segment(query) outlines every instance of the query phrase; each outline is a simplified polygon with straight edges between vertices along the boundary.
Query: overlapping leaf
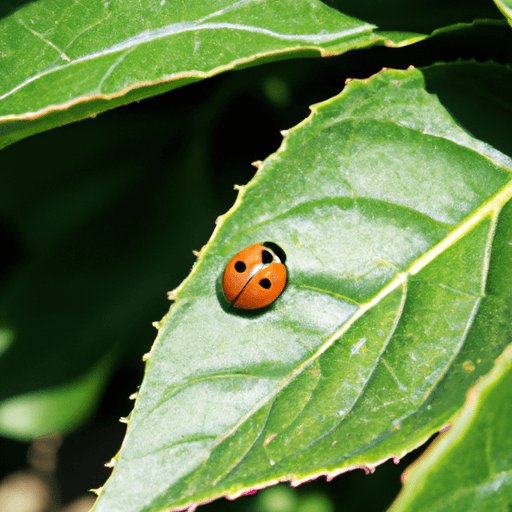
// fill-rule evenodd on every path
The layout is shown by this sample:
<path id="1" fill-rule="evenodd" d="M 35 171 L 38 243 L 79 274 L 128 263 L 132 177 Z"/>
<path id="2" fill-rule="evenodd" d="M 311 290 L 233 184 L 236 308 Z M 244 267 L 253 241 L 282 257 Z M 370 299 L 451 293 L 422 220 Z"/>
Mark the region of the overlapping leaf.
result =
<path id="1" fill-rule="evenodd" d="M 86 3 L 48 0 L 40 0 L 24 7 L 0 22 L 0 121 L 2 125 L 0 148 L 28 135 L 177 87 L 227 70 L 253 63 L 259 59 L 276 60 L 285 56 L 328 55 L 387 41 L 392 44 L 419 39 L 423 36 L 394 34 L 393 43 L 375 34 L 373 25 L 342 14 L 318 1 L 288 1 L 218 0 L 191 4 L 173 0 L 144 0 L 137 2 L 107 2 L 103 0 L 93 0 Z"/>
<path id="2" fill-rule="evenodd" d="M 311 117 L 288 133 L 281 149 L 264 162 L 254 180 L 241 190 L 236 206 L 222 219 L 190 276 L 176 292 L 176 303 L 163 322 L 146 367 L 146 374 L 112 478 L 101 492 L 95 511 L 154 511 L 185 507 L 226 495 L 234 496 L 284 479 L 296 483 L 325 473 L 330 477 L 357 466 L 373 466 L 388 458 L 406 453 L 450 419 L 462 404 L 466 390 L 489 369 L 508 341 L 512 291 L 509 280 L 512 248 L 505 235 L 511 223 L 512 208 L 505 206 L 512 195 L 512 160 L 462 130 L 435 96 L 426 92 L 424 75 L 417 70 L 384 72 L 364 82 L 352 81 L 342 94 L 314 108 Z M 280 298 L 268 309 L 246 313 L 226 310 L 219 282 L 223 267 L 232 255 L 254 242 L 277 242 L 288 254 L 289 284 Z"/>
<path id="3" fill-rule="evenodd" d="M 510 435 L 512 412 L 512 351 L 509 347 L 491 373 L 475 386 L 468 395 L 468 400 L 460 416 L 456 420 L 448 433 L 443 434 L 417 463 L 407 471 L 403 492 L 390 510 L 394 512 L 403 511 L 467 512 L 508 511 L 512 504 L 512 439 Z"/>

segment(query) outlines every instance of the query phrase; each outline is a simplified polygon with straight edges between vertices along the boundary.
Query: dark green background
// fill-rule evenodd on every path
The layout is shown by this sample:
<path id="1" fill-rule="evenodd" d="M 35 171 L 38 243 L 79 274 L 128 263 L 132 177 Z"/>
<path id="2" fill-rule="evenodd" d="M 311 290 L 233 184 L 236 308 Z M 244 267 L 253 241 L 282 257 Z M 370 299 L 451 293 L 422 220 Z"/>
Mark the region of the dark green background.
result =
<path id="1" fill-rule="evenodd" d="M 66 438 L 59 453 L 58 476 L 65 502 L 103 484 L 110 471 L 102 467 L 119 448 L 126 428 L 116 420 L 129 413 L 133 404 L 127 398 L 141 382 L 143 371 L 141 356 L 150 349 L 156 333 L 150 322 L 160 319 L 169 308 L 165 293 L 177 286 L 186 275 L 195 260 L 191 250 L 201 248 L 213 231 L 215 218 L 226 211 L 237 197 L 232 184 L 246 184 L 256 171 L 249 163 L 266 157 L 278 148 L 282 138 L 278 131 L 295 125 L 309 114 L 308 106 L 339 93 L 346 78 L 365 78 L 385 67 L 404 68 L 460 59 L 512 63 L 512 35 L 506 26 L 467 27 L 402 49 L 375 48 L 351 52 L 336 58 L 287 61 L 224 74 L 75 124 L 31 137 L 0 151 L 0 172 L 8 172 L 10 201 L 20 206 L 0 215 L 0 238 L 4 247 L 0 269 L 0 294 L 5 292 L 14 273 L 30 265 L 41 269 L 40 280 L 35 273 L 29 305 L 34 308 L 52 306 L 52 275 L 61 276 L 58 298 L 63 317 L 87 315 L 89 310 L 104 311 L 96 339 L 117 339 L 120 347 L 118 364 L 94 417 Z M 321 489 L 332 498 L 336 510 L 384 511 L 400 489 L 400 475 L 417 454 L 412 453 L 396 466 L 391 460 L 366 477 L 361 469 L 340 476 L 328 484 L 323 480 L 300 487 L 299 494 Z M 377 23 L 381 29 L 430 31 L 443 25 L 423 14 L 440 3 L 423 1 L 404 13 L 404 20 L 388 17 L 354 0 L 352 11 L 343 4 L 346 13 Z M 27 444 L 0 439 L 0 477 L 25 466 Z M 491 1 L 456 4 L 444 22 L 467 21 L 483 16 L 500 17 Z M 104 302 L 114 289 L 122 289 L 131 303 L 142 306 L 130 309 L 131 330 L 121 335 L 115 321 L 124 323 L 122 303 L 113 315 L 111 303 Z M 449 109 L 464 127 L 478 138 L 479 121 L 474 112 L 452 98 Z M 231 503 L 222 499 L 200 510 L 252 510 L 256 497 L 248 496 Z M 20 218 L 30 218 L 31 208 L 47 215 L 29 234 L 20 231 Z M 39 342 L 43 348 L 51 346 L 57 336 L 67 336 L 66 331 L 50 327 L 40 330 Z M 510 155 L 511 149 L 498 133 L 486 137 L 500 150 Z M 60 200 L 74 191 L 84 191 L 81 200 L 67 204 Z M 27 390 L 38 377 L 27 373 Z M 0 17 L 9 12 L 9 4 L 2 4 Z M 92 342 L 91 362 L 99 357 Z M 87 280 L 87 272 L 94 272 L 99 279 Z M 44 251 L 56 239 L 54 251 Z M 285 95 L 275 84 L 285 84 Z M 63 219 L 72 219 L 72 229 Z M 69 337 L 70 351 L 75 340 Z M 325 3 L 336 7 L 336 0 Z M 69 281 L 65 276 L 79 276 Z"/>

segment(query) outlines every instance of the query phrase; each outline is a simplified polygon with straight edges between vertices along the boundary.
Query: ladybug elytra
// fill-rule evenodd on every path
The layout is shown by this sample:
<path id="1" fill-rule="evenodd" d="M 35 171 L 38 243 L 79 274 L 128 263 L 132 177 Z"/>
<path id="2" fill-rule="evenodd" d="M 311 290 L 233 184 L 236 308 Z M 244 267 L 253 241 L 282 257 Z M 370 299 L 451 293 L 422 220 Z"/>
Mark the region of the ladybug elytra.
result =
<path id="1" fill-rule="evenodd" d="M 248 247 L 234 256 L 227 265 L 223 277 L 223 291 L 226 298 L 233 306 L 244 309 L 257 309 L 267 306 L 277 299 L 285 287 L 287 278 L 287 270 L 284 264 L 284 254 L 276 244 L 268 243 L 264 244 L 256 244 Z M 280 258 L 273 249 L 277 249 L 283 256 Z"/>

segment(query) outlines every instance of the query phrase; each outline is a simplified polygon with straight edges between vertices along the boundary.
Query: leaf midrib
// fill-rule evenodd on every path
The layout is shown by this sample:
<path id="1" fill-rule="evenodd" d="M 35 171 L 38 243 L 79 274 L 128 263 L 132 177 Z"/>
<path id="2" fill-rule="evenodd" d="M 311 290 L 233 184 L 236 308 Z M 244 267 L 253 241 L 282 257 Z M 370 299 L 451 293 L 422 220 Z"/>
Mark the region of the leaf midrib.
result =
<path id="1" fill-rule="evenodd" d="M 195 21 L 175 22 L 159 28 L 148 31 L 146 30 L 104 49 L 72 59 L 65 64 L 58 66 L 49 65 L 38 73 L 28 78 L 10 90 L 0 96 L 0 101 L 10 96 L 27 85 L 36 80 L 74 65 L 122 52 L 121 57 L 143 45 L 165 38 L 180 35 L 191 31 L 227 29 L 244 31 L 266 35 L 287 41 L 302 41 L 309 44 L 319 45 L 327 43 L 366 32 L 371 32 L 377 26 L 370 24 L 366 24 L 336 32 L 310 34 L 287 34 L 256 26 L 237 23 L 220 22 L 216 23 L 204 23 L 204 21 L 224 14 L 228 11 L 234 10 L 236 6 L 250 3 L 243 0 L 233 5 L 210 14 Z M 203 74 L 207 76 L 214 71 L 213 69 L 206 73 L 192 70 L 187 73 L 179 72 L 180 78 L 187 76 L 196 76 Z M 236 59 L 236 62 L 256 59 L 257 54 L 245 59 Z M 166 81 L 171 81 L 176 74 L 167 75 Z M 147 85 L 163 81 L 161 79 L 156 81 L 148 81 Z M 98 92 L 101 98 L 111 96 Z M 226 65 L 214 69 L 227 69 Z M 95 93 L 84 97 L 96 97 Z M 288 48 L 280 51 L 290 51 L 294 49 Z M 67 45 L 64 50 L 68 49 L 70 45 Z M 23 24 L 21 20 L 15 20 Z M 61 60 L 56 58 L 54 62 Z M 100 82 L 104 81 L 104 77 Z"/>
<path id="2" fill-rule="evenodd" d="M 271 400 L 306 368 L 332 345 L 367 311 L 399 286 L 406 286 L 408 277 L 417 273 L 435 258 L 429 256 L 432 252 L 437 256 L 442 253 L 437 247 L 442 247 L 444 251 L 456 243 L 475 226 L 478 220 L 482 220 L 488 215 L 497 213 L 506 200 L 512 198 L 512 180 L 505 188 L 486 202 L 463 222 L 443 240 L 410 265 L 406 271 L 400 273 L 385 287 L 370 300 L 364 304 L 332 335 L 319 348 L 313 355 L 298 366 L 283 382 L 276 390 L 276 394 Z M 440 374 L 432 386 L 428 395 L 435 389 L 446 373 L 463 346 L 468 332 L 475 314 L 472 314 L 457 350 L 446 366 L 445 371 Z M 235 431 L 254 411 L 247 413 L 230 431 Z M 492 243 L 492 238 L 488 237 L 486 244 Z M 307 448 L 294 452 L 294 456 Z M 473 310 L 478 307 L 479 301 L 477 301 Z M 483 275 L 487 276 L 487 269 L 484 270 Z M 495 204 L 501 200 L 501 205 Z M 408 417 L 407 414 L 401 421 Z M 449 245 L 445 240 L 449 240 Z M 318 441 L 314 440 L 311 444 Z"/>

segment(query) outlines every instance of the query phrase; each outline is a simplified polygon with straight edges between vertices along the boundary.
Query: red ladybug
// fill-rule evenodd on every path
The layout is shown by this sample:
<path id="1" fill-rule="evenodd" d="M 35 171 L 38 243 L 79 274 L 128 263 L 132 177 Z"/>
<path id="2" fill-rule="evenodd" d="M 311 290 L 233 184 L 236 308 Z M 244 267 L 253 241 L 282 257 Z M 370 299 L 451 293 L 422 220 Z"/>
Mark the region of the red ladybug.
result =
<path id="1" fill-rule="evenodd" d="M 277 299 L 286 285 L 287 275 L 286 267 L 283 262 L 285 258 L 284 254 L 280 248 L 274 244 L 269 243 L 268 245 L 256 244 L 248 247 L 234 256 L 227 265 L 223 277 L 223 291 L 226 298 L 232 305 L 244 309 L 257 309 L 267 306 Z M 275 249 L 282 254 L 281 258 L 271 249 Z"/>

